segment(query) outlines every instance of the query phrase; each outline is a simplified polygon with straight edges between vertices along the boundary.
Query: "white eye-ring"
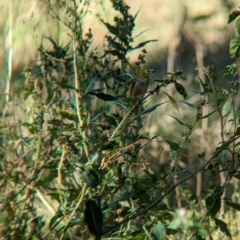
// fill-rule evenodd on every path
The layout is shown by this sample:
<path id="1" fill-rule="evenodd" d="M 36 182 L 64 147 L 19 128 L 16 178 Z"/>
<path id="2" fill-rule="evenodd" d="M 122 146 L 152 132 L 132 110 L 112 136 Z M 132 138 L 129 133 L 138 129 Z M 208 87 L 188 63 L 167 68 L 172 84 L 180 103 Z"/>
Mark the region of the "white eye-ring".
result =
<path id="1" fill-rule="evenodd" d="M 145 73 L 149 74 L 147 73 L 151 72 L 149 70 L 145 70 Z"/>

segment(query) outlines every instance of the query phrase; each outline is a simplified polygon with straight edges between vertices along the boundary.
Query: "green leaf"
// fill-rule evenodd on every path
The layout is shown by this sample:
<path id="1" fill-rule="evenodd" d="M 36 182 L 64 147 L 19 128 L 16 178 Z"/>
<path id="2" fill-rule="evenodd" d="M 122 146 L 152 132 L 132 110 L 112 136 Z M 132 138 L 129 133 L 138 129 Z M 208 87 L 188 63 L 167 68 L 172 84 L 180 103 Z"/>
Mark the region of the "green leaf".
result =
<path id="1" fill-rule="evenodd" d="M 57 213 L 52 217 L 49 223 L 49 229 L 50 229 L 54 226 L 58 219 L 62 217 L 63 215 L 63 213 L 61 209 L 58 209 Z"/>
<path id="2" fill-rule="evenodd" d="M 178 70 L 174 73 L 175 78 L 176 77 L 180 76 L 184 73 L 182 71 Z"/>
<path id="3" fill-rule="evenodd" d="M 119 147 L 119 144 L 115 141 L 105 141 L 107 142 L 103 142 L 101 146 L 99 146 L 98 151 L 101 151 L 111 149 L 111 150 L 115 149 Z"/>
<path id="4" fill-rule="evenodd" d="M 221 202 L 219 198 L 216 199 L 211 196 L 208 196 L 205 201 L 206 206 L 210 215 L 210 216 L 214 217 L 218 212 L 219 211 L 221 206 Z"/>
<path id="5" fill-rule="evenodd" d="M 240 211 L 240 204 L 231 202 L 225 201 L 225 204 L 230 207 L 238 211 Z"/>
<path id="6" fill-rule="evenodd" d="M 229 16 L 228 23 L 232 22 L 233 21 L 239 16 L 240 16 L 240 11 L 236 10 L 234 10 L 234 12 L 233 10 Z"/>
<path id="7" fill-rule="evenodd" d="M 24 126 L 28 129 L 31 134 L 32 134 L 36 133 L 37 129 L 37 127 L 33 124 L 27 123 L 29 122 L 25 122 L 21 124 L 23 125 L 21 126 Z"/>
<path id="8" fill-rule="evenodd" d="M 224 117 L 229 114 L 232 104 L 233 103 L 229 100 L 223 105 L 222 110 L 222 117 Z"/>
<path id="9" fill-rule="evenodd" d="M 155 139 L 156 138 L 162 134 L 158 134 L 156 135 L 155 136 L 151 138 L 151 141 Z"/>
<path id="10" fill-rule="evenodd" d="M 207 118 L 211 115 L 217 111 L 218 110 L 216 110 L 212 112 L 199 118 L 199 119 L 203 119 Z"/>
<path id="11" fill-rule="evenodd" d="M 185 99 L 187 96 L 187 94 L 184 87 L 180 84 L 176 82 L 175 83 L 175 87 L 179 94 L 182 95 Z"/>
<path id="12" fill-rule="evenodd" d="M 110 33 L 112 33 L 114 35 L 118 35 L 119 31 L 119 29 L 113 26 L 108 23 L 107 24 L 104 20 L 100 19 L 101 22 L 106 26 Z"/>
<path id="13" fill-rule="evenodd" d="M 223 71 L 220 71 L 217 73 L 225 76 L 233 75 L 231 73 L 231 71 L 227 70 L 221 70 Z"/>
<path id="14" fill-rule="evenodd" d="M 135 194 L 130 192 L 126 192 L 124 193 L 120 196 L 112 203 L 110 204 L 116 203 L 127 200 L 135 196 Z"/>
<path id="15" fill-rule="evenodd" d="M 231 235 L 227 227 L 227 224 L 223 221 L 219 219 L 215 218 L 214 217 L 215 224 L 220 228 L 221 232 L 225 233 L 227 235 L 225 236 L 231 237 Z"/>
<path id="16" fill-rule="evenodd" d="M 64 110 L 58 110 L 60 111 L 56 112 L 64 118 L 69 119 L 67 120 L 77 121 L 78 119 L 78 117 L 76 113 L 72 113 L 68 111 Z"/>
<path id="17" fill-rule="evenodd" d="M 94 122 L 106 112 L 107 111 L 103 111 L 99 113 L 98 113 L 93 117 L 91 121 Z"/>
<path id="18" fill-rule="evenodd" d="M 198 197 L 194 194 L 193 194 L 189 197 L 189 201 L 191 201 L 195 203 L 195 205 L 198 201 Z"/>
<path id="19" fill-rule="evenodd" d="M 127 109 L 126 105 L 121 101 L 112 101 L 112 103 L 116 105 L 118 108 Z"/>
<path id="20" fill-rule="evenodd" d="M 157 104 L 151 107 L 145 109 L 139 113 L 136 117 L 136 118 L 144 114 L 145 114 L 149 113 L 153 111 L 158 107 L 163 104 L 167 102 L 162 102 L 164 103 Z"/>
<path id="21" fill-rule="evenodd" d="M 133 18 L 134 22 L 135 21 L 140 11 L 142 6 L 141 6 Z"/>
<path id="22" fill-rule="evenodd" d="M 176 102 L 173 97 L 170 96 L 170 95 L 163 91 L 160 92 L 162 92 L 168 97 L 170 102 L 173 106 L 178 112 L 178 115 L 180 115 L 179 107 L 178 106 Z"/>
<path id="23" fill-rule="evenodd" d="M 185 125 L 185 123 L 181 121 L 177 118 L 171 115 L 168 115 L 175 119 L 178 123 L 186 127 L 188 127 L 186 123 Z"/>
<path id="24" fill-rule="evenodd" d="M 105 52 L 103 56 L 101 58 L 105 57 L 107 54 L 112 54 L 110 55 L 116 56 L 120 59 L 125 59 L 125 55 L 121 53 L 117 50 L 105 50 Z"/>
<path id="25" fill-rule="evenodd" d="M 236 136 L 240 135 L 240 127 L 237 127 L 236 131 L 234 135 L 235 136 Z"/>
<path id="26" fill-rule="evenodd" d="M 99 179 L 97 174 L 92 170 L 89 169 L 85 171 L 80 174 L 80 176 L 81 182 L 80 184 L 82 185 L 81 183 L 85 183 L 87 186 L 88 187 L 95 188 L 97 187 L 99 183 Z"/>
<path id="27" fill-rule="evenodd" d="M 240 180 L 240 173 L 236 173 L 238 174 L 233 175 L 234 177 Z"/>
<path id="28" fill-rule="evenodd" d="M 179 101 L 177 102 L 183 103 L 193 108 L 196 108 L 196 106 L 188 102 L 184 101 Z"/>
<path id="29" fill-rule="evenodd" d="M 237 30 L 238 34 L 240 34 L 240 18 L 238 18 L 238 20 L 236 22 L 235 26 Z"/>
<path id="30" fill-rule="evenodd" d="M 173 228 L 167 227 L 166 229 L 167 235 L 175 235 L 178 231 L 178 230 Z"/>
<path id="31" fill-rule="evenodd" d="M 165 140 L 165 142 L 169 144 L 170 148 L 175 151 L 177 151 L 179 149 L 179 145 L 178 144 L 168 140 Z"/>
<path id="32" fill-rule="evenodd" d="M 108 124 L 114 127 L 117 127 L 118 125 L 117 121 L 114 116 L 111 116 L 104 113 L 103 115 Z"/>
<path id="33" fill-rule="evenodd" d="M 87 94 L 89 91 L 93 83 L 96 81 L 97 77 L 95 77 L 91 79 L 86 83 L 88 84 L 85 90 L 84 94 Z"/>
<path id="34" fill-rule="evenodd" d="M 84 216 L 84 221 L 86 224 L 88 228 L 89 232 L 95 236 L 95 239 L 101 239 L 102 231 L 103 220 L 103 216 L 101 208 L 92 200 L 88 200 L 85 205 Z"/>
<path id="35" fill-rule="evenodd" d="M 147 44 L 151 42 L 155 42 L 159 40 L 155 39 L 154 40 L 150 40 L 139 43 L 136 47 L 133 47 L 130 51 L 138 49 L 143 47 Z"/>
<path id="36" fill-rule="evenodd" d="M 145 240 L 146 239 L 144 234 L 139 234 L 133 237 L 132 240 Z M 119 239 L 120 240 L 120 238 Z M 114 238 L 115 239 L 115 238 Z M 122 239 L 122 238 L 121 239 Z M 118 239 L 117 239 L 118 240 Z"/>
<path id="37" fill-rule="evenodd" d="M 224 164 L 226 163 L 226 159 L 228 151 L 228 149 L 224 149 L 219 153 L 218 157 L 221 163 Z"/>
<path id="38" fill-rule="evenodd" d="M 88 92 L 88 94 L 93 95 L 101 99 L 101 100 L 108 101 L 114 101 L 118 99 L 117 97 L 107 94 L 103 93 L 93 92 Z"/>
<path id="39" fill-rule="evenodd" d="M 229 53 L 231 58 L 236 59 L 240 56 L 240 36 L 237 36 L 233 38 L 232 39 L 230 42 Z"/>
<path id="40" fill-rule="evenodd" d="M 166 229 L 164 225 L 160 223 L 156 223 L 158 224 L 155 224 L 153 228 L 153 232 L 155 236 L 158 240 L 164 240 L 166 236 Z"/>

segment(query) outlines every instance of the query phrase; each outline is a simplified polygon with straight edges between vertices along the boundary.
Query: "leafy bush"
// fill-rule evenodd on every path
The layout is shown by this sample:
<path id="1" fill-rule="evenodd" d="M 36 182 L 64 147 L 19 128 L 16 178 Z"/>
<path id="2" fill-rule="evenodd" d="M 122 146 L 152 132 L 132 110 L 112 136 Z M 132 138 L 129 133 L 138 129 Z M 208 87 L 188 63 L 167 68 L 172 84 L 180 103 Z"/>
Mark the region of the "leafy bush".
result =
<path id="1" fill-rule="evenodd" d="M 109 31 L 105 38 L 103 54 L 99 54 L 97 49 L 91 47 L 94 35 L 90 29 L 84 34 L 82 20 L 89 9 L 86 1 L 79 4 L 74 0 L 69 4 L 63 1 L 51 7 L 51 13 L 55 19 L 65 25 L 69 34 L 69 43 L 63 47 L 50 37 L 46 37 L 39 48 L 39 59 L 24 68 L 25 78 L 24 93 L 22 97 L 26 111 L 15 121 L 16 109 L 8 106 L 4 112 L 1 136 L 2 145 L 1 150 L 2 165 L 1 178 L 1 192 L 4 197 L 2 204 L 2 236 L 6 239 L 87 239 L 91 236 L 96 239 L 104 238 L 123 239 L 163 239 L 173 236 L 177 239 L 204 239 L 208 236 L 216 236 L 216 228 L 229 237 L 238 233 L 218 214 L 223 205 L 239 211 L 240 205 L 230 199 L 231 195 L 225 195 L 233 177 L 239 179 L 239 147 L 240 129 L 236 103 L 239 81 L 237 77 L 237 65 L 234 63 L 221 72 L 220 77 L 227 75 L 232 78 L 232 89 L 228 91 L 217 86 L 218 75 L 212 64 L 204 70 L 205 80 L 199 78 L 201 89 L 194 91 L 201 96 L 201 101 L 196 104 L 186 101 L 187 93 L 184 87 L 185 79 L 182 72 L 167 73 L 164 77 L 155 77 L 155 86 L 134 106 L 128 90 L 135 75 L 141 67 L 145 67 L 146 50 L 142 48 L 154 39 L 134 45 L 133 31 L 136 17 L 129 14 L 129 6 L 120 0 L 112 0 L 113 8 L 117 12 L 112 25 L 99 16 L 99 19 Z M 154 94 L 163 93 L 179 114 L 181 109 L 175 97 L 168 94 L 166 90 L 170 84 L 175 85 L 175 90 L 183 99 L 182 103 L 192 108 L 193 113 L 190 119 L 172 116 L 175 125 L 180 125 L 183 130 L 181 142 L 161 138 L 160 133 L 150 138 L 144 128 L 146 119 L 158 108 L 162 107 L 166 101 L 149 106 L 145 100 Z M 198 155 L 199 163 L 194 166 L 181 166 L 181 159 L 188 150 L 190 137 L 201 122 L 216 114 L 220 124 L 221 140 L 217 146 L 212 146 L 213 151 L 210 157 L 203 152 Z M 158 171 L 152 170 L 142 151 L 152 145 L 156 139 L 159 148 L 168 145 L 172 164 Z M 202 173 L 212 179 L 212 187 L 196 193 L 190 188 L 184 188 L 183 184 Z M 132 50 L 141 51 L 135 64 L 130 63 L 127 56 Z M 238 57 L 239 44 L 231 42 L 230 56 Z M 51 41 L 52 49 L 45 49 L 44 41 Z M 203 108 L 209 107 L 209 113 L 203 116 Z M 230 127 L 225 131 L 227 123 L 231 123 Z M 180 177 L 182 172 L 187 172 L 186 176 Z"/>

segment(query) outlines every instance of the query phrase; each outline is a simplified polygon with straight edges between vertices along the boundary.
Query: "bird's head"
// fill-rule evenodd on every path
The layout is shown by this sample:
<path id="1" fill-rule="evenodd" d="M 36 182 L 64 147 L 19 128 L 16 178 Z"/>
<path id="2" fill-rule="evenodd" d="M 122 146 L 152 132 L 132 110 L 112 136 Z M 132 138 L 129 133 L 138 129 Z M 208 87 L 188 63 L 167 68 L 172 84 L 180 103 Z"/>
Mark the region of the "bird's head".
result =
<path id="1" fill-rule="evenodd" d="M 150 74 L 155 72 L 155 70 L 153 69 L 140 69 L 140 71 L 138 73 L 138 77 L 143 78 L 148 78 Z"/>

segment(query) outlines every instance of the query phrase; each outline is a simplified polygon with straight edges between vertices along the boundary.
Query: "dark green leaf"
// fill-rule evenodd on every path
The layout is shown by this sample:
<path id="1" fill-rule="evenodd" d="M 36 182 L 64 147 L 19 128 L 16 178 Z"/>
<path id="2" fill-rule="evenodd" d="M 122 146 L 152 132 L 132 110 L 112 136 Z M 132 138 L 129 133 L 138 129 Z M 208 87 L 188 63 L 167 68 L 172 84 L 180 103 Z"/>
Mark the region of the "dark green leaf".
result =
<path id="1" fill-rule="evenodd" d="M 205 93 L 209 92 L 208 84 L 206 84 L 202 81 L 200 77 L 199 76 L 199 80 L 204 92 Z M 200 94 L 203 92 L 199 92 Z"/>
<path id="2" fill-rule="evenodd" d="M 76 88 L 71 85 L 66 81 L 59 81 L 58 85 L 59 83 L 59 87 L 60 85 L 62 89 L 75 89 L 76 91 Z"/>
<path id="3" fill-rule="evenodd" d="M 240 211 L 240 204 L 231 202 L 225 201 L 225 204 L 230 207 L 231 207 L 236 210 L 239 211 Z"/>
<path id="4" fill-rule="evenodd" d="M 38 186 L 45 187 L 45 188 L 49 187 L 49 183 L 55 178 L 58 176 L 57 172 L 53 173 L 55 172 L 53 172 L 49 173 L 46 177 L 43 178 L 36 182 L 38 183 L 35 184 L 36 188 Z"/>
<path id="5" fill-rule="evenodd" d="M 49 229 L 50 229 L 56 224 L 57 220 L 63 216 L 63 212 L 59 209 L 56 214 L 52 217 L 49 223 Z"/>
<path id="6" fill-rule="evenodd" d="M 134 22 L 135 21 L 137 17 L 139 12 L 140 12 L 141 8 L 141 6 L 133 18 Z"/>
<path id="7" fill-rule="evenodd" d="M 165 142 L 169 144 L 170 148 L 175 151 L 177 151 L 179 149 L 179 145 L 176 143 L 172 142 L 168 140 L 165 140 Z"/>
<path id="8" fill-rule="evenodd" d="M 117 97 L 107 94 L 103 93 L 92 92 L 88 92 L 88 94 L 93 95 L 101 99 L 101 100 L 108 101 L 114 101 L 118 99 Z"/>
<path id="9" fill-rule="evenodd" d="M 171 228 L 167 227 L 169 228 L 166 228 L 167 235 L 174 235 L 179 231 L 177 229 Z"/>
<path id="10" fill-rule="evenodd" d="M 233 10 L 229 16 L 228 23 L 232 22 L 233 21 L 239 16 L 240 16 L 240 11 L 236 10 L 234 10 L 234 12 Z"/>
<path id="11" fill-rule="evenodd" d="M 138 117 L 144 114 L 145 114 L 149 113 L 153 111 L 158 107 L 163 104 L 167 102 L 162 102 L 164 103 L 157 104 L 152 107 L 147 108 L 140 112 L 136 117 Z"/>
<path id="12" fill-rule="evenodd" d="M 216 110 L 212 112 L 199 118 L 199 119 L 203 119 L 207 118 L 211 115 L 217 111 L 218 110 Z"/>
<path id="13" fill-rule="evenodd" d="M 103 56 L 101 58 L 105 57 L 107 54 L 112 54 L 110 55 L 116 56 L 120 59 L 124 59 L 125 58 L 124 54 L 121 53 L 117 50 L 105 50 L 105 52 Z"/>
<path id="14" fill-rule="evenodd" d="M 125 192 L 125 193 L 109 204 L 106 205 L 102 208 L 105 209 L 111 205 L 118 203 L 121 201 L 124 201 L 129 199 L 135 196 L 135 193 L 127 192 Z"/>
<path id="15" fill-rule="evenodd" d="M 236 59 L 240 56 L 240 36 L 235 36 L 230 42 L 229 53 L 231 58 Z"/>
<path id="16" fill-rule="evenodd" d="M 210 216 L 214 217 L 218 212 L 219 211 L 221 206 L 221 202 L 219 198 L 216 199 L 211 196 L 208 196 L 205 201 L 207 209 L 210 215 Z"/>
<path id="17" fill-rule="evenodd" d="M 185 123 L 181 121 L 177 118 L 171 115 L 168 115 L 175 119 L 178 123 L 186 127 L 188 127 L 186 123 L 185 125 Z"/>
<path id="18" fill-rule="evenodd" d="M 56 112 L 64 118 L 69 119 L 67 120 L 77 121 L 78 119 L 78 117 L 76 113 L 74 113 L 64 110 L 58 110 L 60 111 Z"/>
<path id="19" fill-rule="evenodd" d="M 118 35 L 119 31 L 118 28 L 117 28 L 113 26 L 108 23 L 104 22 L 104 20 L 100 19 L 101 22 L 106 26 L 110 33 L 112 33 L 114 35 Z"/>
<path id="20" fill-rule="evenodd" d="M 119 144 L 115 141 L 110 141 L 108 142 L 107 140 L 106 142 L 102 142 L 104 143 L 100 146 L 99 145 L 98 151 L 101 151 L 111 149 L 112 150 L 119 147 Z"/>
<path id="21" fill-rule="evenodd" d="M 158 134 L 156 135 L 155 136 L 150 139 L 153 140 L 162 134 Z"/>
<path id="22" fill-rule="evenodd" d="M 117 127 L 118 124 L 116 118 L 113 116 L 108 115 L 104 113 L 105 114 L 103 114 L 105 119 L 108 124 L 114 127 Z"/>
<path id="23" fill-rule="evenodd" d="M 227 235 L 225 236 L 231 237 L 231 235 L 227 227 L 227 224 L 223 221 L 219 219 L 215 218 L 214 217 L 215 224 L 220 228 L 221 232 L 225 233 Z"/>
<path id="24" fill-rule="evenodd" d="M 159 40 L 147 40 L 149 41 L 145 41 L 140 43 L 135 47 L 132 48 L 131 51 L 133 50 L 137 50 L 136 49 L 144 47 L 145 45 L 151 42 L 155 42 Z"/>
<path id="25" fill-rule="evenodd" d="M 183 103 L 193 108 L 196 108 L 196 106 L 188 102 L 184 101 L 179 101 L 177 102 Z"/>
<path id="26" fill-rule="evenodd" d="M 83 184 L 84 182 L 87 186 L 88 187 L 95 188 L 97 187 L 99 183 L 99 179 L 97 174 L 92 170 L 89 169 L 85 171 L 80 174 L 80 178 Z"/>
<path id="27" fill-rule="evenodd" d="M 89 80 L 88 80 L 87 84 L 88 84 L 85 90 L 84 94 L 88 93 L 93 84 L 97 79 L 97 77 L 95 77 L 93 78 Z"/>
<path id="28" fill-rule="evenodd" d="M 116 203 L 122 201 L 128 200 L 133 197 L 135 196 L 135 194 L 130 192 L 126 192 L 124 193 L 115 200 L 114 203 Z M 111 204 L 113 204 L 112 202 Z"/>
<path id="29" fill-rule="evenodd" d="M 189 201 L 192 201 L 196 204 L 198 201 L 198 197 L 194 194 L 192 194 L 189 199 Z"/>
<path id="30" fill-rule="evenodd" d="M 92 200 L 88 200 L 86 203 L 84 213 L 84 221 L 86 224 L 90 233 L 94 235 L 96 239 L 100 240 L 101 238 L 102 233 L 103 217 L 102 211 L 100 207 L 93 201 Z"/>
<path id="31" fill-rule="evenodd" d="M 155 224 L 153 228 L 153 232 L 155 236 L 158 240 L 164 240 L 166 236 L 166 229 L 164 225 L 160 223 L 156 223 L 158 224 Z"/>
<path id="32" fill-rule="evenodd" d="M 240 34 L 240 18 L 238 18 L 236 22 L 235 26 L 237 30 L 238 34 Z"/>
<path id="33" fill-rule="evenodd" d="M 181 76 L 183 73 L 183 72 L 179 70 L 174 73 L 175 77 Z"/>
<path id="34" fill-rule="evenodd" d="M 236 173 L 238 174 L 233 175 L 234 177 L 240 180 L 240 173 Z"/>
<path id="35" fill-rule="evenodd" d="M 170 96 L 170 95 L 163 91 L 160 92 L 162 92 L 168 97 L 170 102 L 173 106 L 178 112 L 179 116 L 180 114 L 179 109 L 177 104 L 173 97 Z"/>
<path id="36" fill-rule="evenodd" d="M 235 136 L 236 136 L 240 135 L 240 127 L 237 127 L 236 131 L 234 135 Z"/>
<path id="37" fill-rule="evenodd" d="M 94 122 L 106 112 L 107 111 L 103 111 L 99 113 L 98 113 L 92 118 L 92 122 Z"/>
<path id="38" fill-rule="evenodd" d="M 175 87 L 179 94 L 182 95 L 185 99 L 187 96 L 187 94 L 184 87 L 180 84 L 176 82 L 175 83 Z"/>
<path id="39" fill-rule="evenodd" d="M 221 163 L 224 164 L 226 163 L 226 159 L 228 151 L 228 149 L 224 149 L 219 153 L 218 157 Z"/>

